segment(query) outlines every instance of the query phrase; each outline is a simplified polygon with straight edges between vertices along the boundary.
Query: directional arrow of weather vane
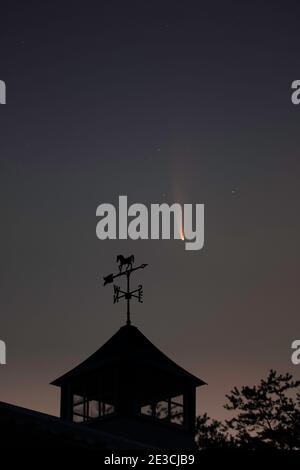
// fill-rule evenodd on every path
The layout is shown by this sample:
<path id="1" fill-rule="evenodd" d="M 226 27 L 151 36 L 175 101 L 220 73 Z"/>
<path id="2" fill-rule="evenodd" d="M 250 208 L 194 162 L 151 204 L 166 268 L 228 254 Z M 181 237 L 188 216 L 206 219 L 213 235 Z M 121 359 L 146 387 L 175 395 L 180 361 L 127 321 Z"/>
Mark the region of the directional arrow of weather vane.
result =
<path id="1" fill-rule="evenodd" d="M 110 274 L 104 277 L 104 287 L 108 284 L 113 283 L 114 279 L 122 276 L 126 276 L 127 280 L 127 290 L 123 291 L 118 285 L 114 285 L 114 294 L 113 298 L 115 303 L 124 298 L 127 302 L 127 325 L 131 325 L 130 312 L 130 302 L 133 297 L 142 303 L 143 291 L 141 283 L 136 290 L 130 291 L 130 277 L 132 273 L 140 269 L 144 269 L 149 264 L 142 264 L 136 267 L 133 267 L 134 261 L 134 256 L 132 255 L 127 258 L 121 255 L 117 255 L 117 261 L 119 264 L 119 273 L 115 274 Z"/>

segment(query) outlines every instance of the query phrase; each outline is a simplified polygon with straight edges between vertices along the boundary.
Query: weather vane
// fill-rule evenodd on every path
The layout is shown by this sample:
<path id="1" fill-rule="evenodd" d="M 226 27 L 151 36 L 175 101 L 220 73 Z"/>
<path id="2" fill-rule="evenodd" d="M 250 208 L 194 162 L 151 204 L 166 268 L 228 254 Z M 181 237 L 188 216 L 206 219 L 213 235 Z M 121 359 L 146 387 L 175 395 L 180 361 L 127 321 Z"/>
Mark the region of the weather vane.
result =
<path id="1" fill-rule="evenodd" d="M 134 256 L 132 255 L 126 258 L 121 255 L 117 255 L 117 263 L 119 263 L 119 273 L 115 274 L 110 274 L 104 277 L 104 286 L 108 284 L 113 283 L 114 279 L 122 276 L 126 276 L 127 280 L 127 290 L 123 291 L 120 287 L 114 284 L 114 293 L 113 297 L 114 303 L 118 303 L 123 297 L 127 302 L 127 320 L 126 324 L 129 325 L 131 324 L 130 315 L 130 302 L 132 298 L 137 298 L 138 302 L 142 303 L 143 292 L 142 285 L 139 285 L 137 289 L 130 291 L 130 277 L 133 272 L 140 269 L 144 269 L 148 264 L 142 264 L 136 267 L 133 267 L 134 261 Z"/>

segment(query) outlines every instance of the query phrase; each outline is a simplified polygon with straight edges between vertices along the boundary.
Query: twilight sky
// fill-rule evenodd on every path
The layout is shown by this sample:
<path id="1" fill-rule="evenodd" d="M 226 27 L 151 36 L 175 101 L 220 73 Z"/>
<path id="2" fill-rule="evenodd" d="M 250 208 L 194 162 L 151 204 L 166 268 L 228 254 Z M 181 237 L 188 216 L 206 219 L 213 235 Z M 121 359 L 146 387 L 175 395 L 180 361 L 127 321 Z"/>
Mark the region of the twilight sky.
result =
<path id="1" fill-rule="evenodd" d="M 134 305 L 133 321 L 145 335 L 173 359 L 209 384 L 198 392 L 198 410 L 219 418 L 228 416 L 222 408 L 225 394 L 234 386 L 256 382 L 272 368 L 300 376 L 300 369 L 290 363 L 290 343 L 300 336 L 299 304 L 300 108 L 291 104 L 291 82 L 300 78 L 299 53 L 299 1 L 137 1 L 107 1 L 66 2 L 11 1 L 1 5 L 0 32 L 0 78 L 7 83 L 7 105 L 0 107 L 0 202 L 1 206 L 0 337 L 7 345 L 7 366 L 0 366 L 0 400 L 56 414 L 59 400 L 58 391 L 48 383 L 89 356 L 125 322 L 124 305 L 113 306 L 111 288 L 102 288 L 102 276 L 115 270 L 115 255 L 135 253 L 136 261 L 150 264 L 137 280 L 144 284 L 144 305 Z M 101 241 L 96 238 L 96 207 L 103 202 L 116 203 L 119 195 L 128 194 L 129 203 L 205 203 L 205 250 L 186 252 L 182 241 Z"/>

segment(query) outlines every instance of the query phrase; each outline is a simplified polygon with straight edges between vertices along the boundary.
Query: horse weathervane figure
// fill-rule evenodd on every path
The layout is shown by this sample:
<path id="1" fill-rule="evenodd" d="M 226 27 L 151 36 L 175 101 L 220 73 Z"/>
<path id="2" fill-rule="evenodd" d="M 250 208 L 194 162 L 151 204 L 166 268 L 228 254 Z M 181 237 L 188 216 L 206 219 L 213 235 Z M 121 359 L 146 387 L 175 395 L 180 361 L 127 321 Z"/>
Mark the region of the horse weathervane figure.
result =
<path id="1" fill-rule="evenodd" d="M 110 274 L 104 277 L 104 286 L 110 283 L 112 283 L 115 278 L 123 276 L 126 276 L 127 280 L 127 290 L 123 291 L 120 287 L 114 284 L 114 293 L 113 300 L 114 298 L 114 303 L 119 302 L 120 299 L 124 298 L 127 302 L 127 320 L 126 324 L 129 325 L 131 324 L 130 313 L 130 302 L 132 298 L 136 298 L 139 302 L 143 303 L 142 298 L 143 294 L 142 285 L 139 285 L 137 289 L 130 291 L 130 275 L 135 271 L 140 269 L 144 269 L 148 264 L 142 264 L 136 267 L 133 267 L 134 261 L 134 256 L 132 255 L 126 258 L 121 255 L 117 255 L 117 261 L 119 264 L 119 274 Z"/>

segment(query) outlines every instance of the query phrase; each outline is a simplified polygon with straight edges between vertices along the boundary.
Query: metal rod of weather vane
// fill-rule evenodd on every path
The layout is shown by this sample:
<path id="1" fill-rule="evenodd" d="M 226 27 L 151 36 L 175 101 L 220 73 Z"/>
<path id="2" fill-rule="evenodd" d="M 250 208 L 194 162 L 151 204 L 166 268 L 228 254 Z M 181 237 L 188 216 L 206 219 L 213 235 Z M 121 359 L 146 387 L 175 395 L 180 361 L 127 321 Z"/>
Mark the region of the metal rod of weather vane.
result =
<path id="1" fill-rule="evenodd" d="M 129 325 L 131 324 L 130 315 L 130 280 L 129 282 L 130 276 L 130 272 L 127 272 L 127 325 Z"/>

